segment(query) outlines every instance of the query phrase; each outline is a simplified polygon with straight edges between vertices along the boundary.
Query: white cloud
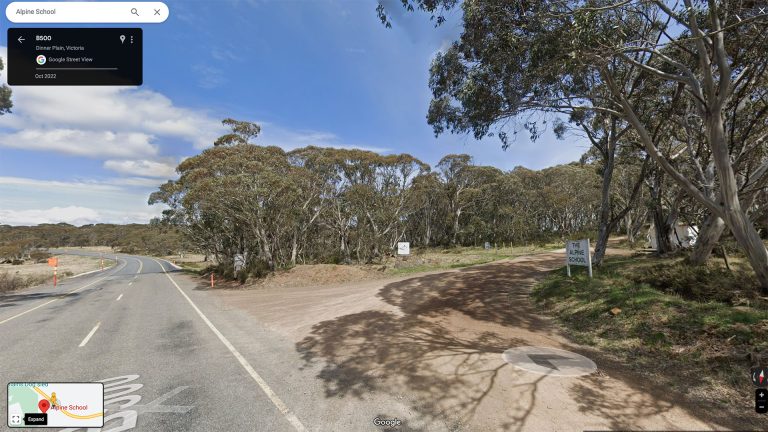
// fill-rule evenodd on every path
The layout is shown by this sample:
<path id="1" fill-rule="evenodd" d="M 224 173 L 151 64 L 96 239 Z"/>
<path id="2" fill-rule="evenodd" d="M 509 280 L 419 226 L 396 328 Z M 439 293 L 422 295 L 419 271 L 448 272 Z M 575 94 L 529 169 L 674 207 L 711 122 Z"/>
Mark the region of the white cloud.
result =
<path id="1" fill-rule="evenodd" d="M 134 186 L 153 189 L 159 186 L 166 181 L 163 179 L 143 177 L 117 177 L 97 180 L 93 179 L 89 180 L 68 181 L 46 180 L 18 177 L 0 177 L 0 187 L 7 186 L 21 188 L 33 188 L 43 192 L 48 192 L 61 193 L 61 192 L 86 194 L 97 192 L 123 192 L 125 188 Z"/>
<path id="2" fill-rule="evenodd" d="M 150 211 L 125 213 L 106 210 L 99 210 L 91 208 L 78 206 L 69 206 L 65 207 L 54 207 L 43 209 L 15 210 L 6 210 L 0 209 L 0 224 L 17 225 L 35 225 L 47 223 L 67 223 L 78 226 L 87 224 L 102 223 L 145 223 L 152 218 L 158 216 L 159 212 Z"/>
<path id="3" fill-rule="evenodd" d="M 390 149 L 379 147 L 374 147 L 362 144 L 357 144 L 344 142 L 335 134 L 329 132 L 305 130 L 301 131 L 289 130 L 267 122 L 260 122 L 262 129 L 262 133 L 255 141 L 257 144 L 267 146 L 277 146 L 287 150 L 291 150 L 302 147 L 309 146 L 342 148 L 347 149 L 356 149 L 367 150 L 382 153 L 387 153 Z"/>
<path id="4" fill-rule="evenodd" d="M 0 117 L 0 127 L 18 132 L 24 130 L 47 132 L 64 130 L 74 132 L 79 131 L 83 134 L 95 133 L 99 134 L 112 133 L 118 136 L 140 136 L 145 138 L 144 146 L 156 146 L 158 141 L 169 138 L 187 141 L 199 148 L 210 145 L 224 130 L 219 120 L 206 112 L 177 106 L 165 95 L 149 90 L 133 87 L 87 86 L 17 86 L 13 88 L 13 114 Z M 7 47 L 0 47 L 0 56 L 6 57 Z M 11 140 L 3 139 L 0 144 L 7 147 Z M 63 146 L 63 151 L 71 153 L 71 146 Z M 40 143 L 35 149 L 44 149 L 45 145 Z M 51 146 L 50 150 L 58 150 L 61 146 Z M 5 73 L 1 81 L 6 82 Z"/>
<path id="5" fill-rule="evenodd" d="M 175 163 L 169 162 L 170 163 L 148 160 L 108 160 L 104 162 L 104 168 L 123 174 L 138 176 L 162 178 L 170 178 L 175 176 Z"/>
<path id="6" fill-rule="evenodd" d="M 36 225 L 44 223 L 58 223 L 63 222 L 78 225 L 93 223 L 98 220 L 98 212 L 89 208 L 73 206 L 67 207 L 54 207 L 46 209 L 36 209 L 16 211 L 12 210 L 0 210 L 0 224 L 17 225 Z"/>
<path id="7" fill-rule="evenodd" d="M 204 64 L 197 64 L 191 68 L 199 75 L 198 86 L 204 89 L 212 89 L 220 87 L 225 84 L 226 84 L 227 80 L 222 69 Z"/>
<path id="8" fill-rule="evenodd" d="M 158 154 L 158 147 L 151 143 L 152 137 L 146 134 L 133 132 L 91 131 L 72 129 L 46 129 L 26 128 L 26 129 L 11 133 L 0 134 L 0 146 L 28 150 L 49 151 L 92 158 L 109 157 L 117 157 L 124 158 L 152 156 Z"/>
<path id="9" fill-rule="evenodd" d="M 65 182 L 67 181 L 46 180 L 18 177 L 0 177 L 0 186 L 10 186 L 34 188 L 43 190 L 52 191 L 70 190 L 71 191 L 91 191 L 95 190 L 110 191 L 118 190 L 117 186 L 107 183 L 77 181 Z"/>
<path id="10" fill-rule="evenodd" d="M 147 201 L 150 194 L 163 182 L 157 179 L 135 177 L 77 181 L 44 180 L 19 177 L 0 177 L 0 194 L 3 198 L 0 202 L 0 224 L 24 225 L 65 222 L 77 225 L 100 222 L 111 223 L 147 223 L 151 218 L 160 216 L 165 206 L 161 205 L 148 206 Z"/>

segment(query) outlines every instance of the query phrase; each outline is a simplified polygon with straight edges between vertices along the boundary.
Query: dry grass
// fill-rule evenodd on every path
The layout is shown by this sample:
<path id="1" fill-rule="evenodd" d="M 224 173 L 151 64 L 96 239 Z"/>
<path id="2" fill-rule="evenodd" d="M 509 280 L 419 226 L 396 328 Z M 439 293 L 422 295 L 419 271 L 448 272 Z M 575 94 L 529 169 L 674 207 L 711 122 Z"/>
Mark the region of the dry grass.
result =
<path id="1" fill-rule="evenodd" d="M 0 292 L 15 290 L 50 282 L 52 281 L 53 269 L 45 263 L 37 263 L 27 262 L 20 265 L 4 264 L 0 264 Z M 100 259 L 97 257 L 92 257 L 69 255 L 55 255 L 59 258 L 58 275 L 59 281 L 74 275 L 87 272 L 100 269 Z M 104 268 L 114 265 L 114 261 L 104 258 Z"/>
<path id="2" fill-rule="evenodd" d="M 535 245 L 527 246 L 512 246 L 493 248 L 487 250 L 477 247 L 461 247 L 446 249 L 431 248 L 421 249 L 412 249 L 410 256 L 391 258 L 378 268 L 392 275 L 403 275 L 415 273 L 458 268 L 487 263 L 504 259 L 510 259 L 522 256 L 551 251 L 564 246 L 558 244 L 542 246 Z"/>
<path id="3" fill-rule="evenodd" d="M 216 263 L 210 259 L 206 262 L 204 254 L 184 254 L 182 255 L 171 255 L 163 256 L 162 258 L 172 262 L 177 265 L 187 270 L 195 272 L 199 272 L 206 269 L 208 267 Z"/>

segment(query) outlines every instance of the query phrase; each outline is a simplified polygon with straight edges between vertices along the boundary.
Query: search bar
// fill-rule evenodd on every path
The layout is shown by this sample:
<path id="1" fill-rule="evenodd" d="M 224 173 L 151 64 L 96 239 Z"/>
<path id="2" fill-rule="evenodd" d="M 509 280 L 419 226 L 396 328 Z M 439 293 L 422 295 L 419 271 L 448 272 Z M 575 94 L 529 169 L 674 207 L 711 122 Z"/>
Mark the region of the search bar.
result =
<path id="1" fill-rule="evenodd" d="M 6 16 L 12 23 L 162 23 L 169 17 L 169 11 L 168 6 L 161 2 L 100 2 L 11 2 L 6 9 Z"/>

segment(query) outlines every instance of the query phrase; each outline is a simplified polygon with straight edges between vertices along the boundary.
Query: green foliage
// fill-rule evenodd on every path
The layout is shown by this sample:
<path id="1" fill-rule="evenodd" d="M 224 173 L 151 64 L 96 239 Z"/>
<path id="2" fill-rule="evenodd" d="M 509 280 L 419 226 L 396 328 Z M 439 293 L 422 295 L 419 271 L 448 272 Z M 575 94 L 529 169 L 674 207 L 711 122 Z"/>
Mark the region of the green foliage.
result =
<path id="1" fill-rule="evenodd" d="M 757 282 L 753 275 L 739 271 L 733 272 L 718 266 L 697 266 L 693 267 L 684 262 L 667 262 L 645 267 L 642 272 L 633 272 L 627 275 L 632 280 L 639 283 L 644 283 L 669 293 L 677 294 L 687 299 L 704 302 L 708 301 L 733 302 L 745 295 L 756 293 L 758 286 Z"/>
<path id="2" fill-rule="evenodd" d="M 764 358 L 768 345 L 768 307 L 762 300 L 736 306 L 721 301 L 697 301 L 686 299 L 666 288 L 657 288 L 638 281 L 651 268 L 662 264 L 661 259 L 614 258 L 606 260 L 604 267 L 596 271 L 593 280 L 580 273 L 572 278 L 566 277 L 564 269 L 554 271 L 534 288 L 532 295 L 535 302 L 558 319 L 573 340 L 593 346 L 616 357 L 630 369 L 640 371 L 646 377 L 666 386 L 679 386 L 687 391 L 708 397 L 714 389 L 728 389 L 734 396 L 744 391 L 744 372 L 752 365 L 749 353 L 761 353 Z M 717 282 L 728 288 L 739 286 L 740 276 L 734 276 L 727 282 L 720 278 Z M 680 274 L 678 284 L 690 283 L 690 274 Z M 609 313 L 612 308 L 622 309 L 618 314 Z M 670 271 L 668 281 L 676 273 Z"/>
<path id="3" fill-rule="evenodd" d="M 218 145 L 182 162 L 177 169 L 181 177 L 163 185 L 149 199 L 150 204 L 163 203 L 171 208 L 164 213 L 163 223 L 177 227 L 194 246 L 222 264 L 216 271 L 227 277 L 246 278 L 232 273 L 235 257 L 244 257 L 248 276 L 261 277 L 265 271 L 294 266 L 297 262 L 322 263 L 377 262 L 392 254 L 397 241 L 408 240 L 415 246 L 481 245 L 485 242 L 544 242 L 594 228 L 598 178 L 593 167 L 577 164 L 554 167 L 542 171 L 516 170 L 506 173 L 496 168 L 475 165 L 467 154 L 447 155 L 438 163 L 436 171 L 409 154 L 380 155 L 371 151 L 308 147 L 286 152 L 279 148 L 242 143 Z M 229 120 L 235 134 L 243 134 L 234 128 L 252 124 Z"/>
<path id="4" fill-rule="evenodd" d="M 11 98 L 12 94 L 12 91 L 9 86 L 3 84 L 0 88 L 0 115 L 6 114 L 11 112 L 11 108 L 13 107 L 13 103 Z M 4 70 L 4 62 L 0 58 L 0 72 Z"/>

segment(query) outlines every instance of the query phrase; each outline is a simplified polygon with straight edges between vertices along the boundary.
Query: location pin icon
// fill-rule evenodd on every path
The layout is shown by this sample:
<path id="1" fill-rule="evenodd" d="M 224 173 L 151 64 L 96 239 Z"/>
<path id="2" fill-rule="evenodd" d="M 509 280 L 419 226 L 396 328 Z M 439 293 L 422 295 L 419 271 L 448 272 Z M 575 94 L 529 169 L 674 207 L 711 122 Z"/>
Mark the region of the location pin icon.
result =
<path id="1" fill-rule="evenodd" d="M 126 38 L 126 36 L 124 35 L 120 35 L 119 38 L 122 44 L 123 42 L 124 44 L 124 42 Z"/>
<path id="2" fill-rule="evenodd" d="M 50 403 L 47 399 L 43 399 L 39 401 L 38 406 L 39 408 L 42 413 L 46 413 L 49 408 L 50 408 Z"/>

